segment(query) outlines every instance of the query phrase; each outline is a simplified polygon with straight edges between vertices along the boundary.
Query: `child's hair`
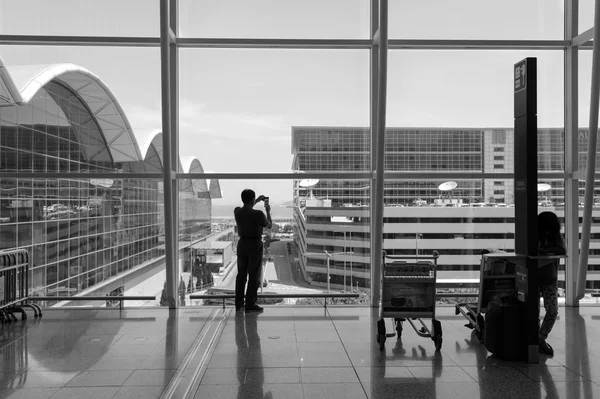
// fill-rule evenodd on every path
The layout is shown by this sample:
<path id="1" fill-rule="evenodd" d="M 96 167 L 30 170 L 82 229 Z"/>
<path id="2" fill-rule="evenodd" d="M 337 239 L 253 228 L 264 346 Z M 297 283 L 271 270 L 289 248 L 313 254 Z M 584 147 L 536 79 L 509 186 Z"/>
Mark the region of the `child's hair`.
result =
<path id="1" fill-rule="evenodd" d="M 538 232 L 544 231 L 548 232 L 559 233 L 561 228 L 560 222 L 556 214 L 552 212 L 548 211 L 544 211 L 539 214 L 537 220 Z"/>
<path id="2" fill-rule="evenodd" d="M 560 222 L 556 214 L 552 212 L 548 211 L 544 211 L 539 214 L 537 220 L 538 235 L 540 239 L 544 236 L 547 239 L 557 243 L 563 241 L 560 232 L 561 227 Z"/>

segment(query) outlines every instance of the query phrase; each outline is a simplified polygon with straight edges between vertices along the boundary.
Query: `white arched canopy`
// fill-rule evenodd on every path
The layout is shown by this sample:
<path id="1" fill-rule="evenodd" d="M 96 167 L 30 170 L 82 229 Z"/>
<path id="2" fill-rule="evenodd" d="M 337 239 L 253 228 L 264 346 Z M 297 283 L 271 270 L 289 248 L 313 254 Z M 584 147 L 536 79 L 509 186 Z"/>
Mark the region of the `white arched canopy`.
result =
<path id="1" fill-rule="evenodd" d="M 132 129 L 120 105 L 112 93 L 101 79 L 83 67 L 72 64 L 39 65 L 6 67 L 0 58 L 0 106 L 11 106 L 29 103 L 38 91 L 51 81 L 60 82 L 76 93 L 89 109 L 98 124 L 107 144 L 114 162 L 121 162 L 142 161 L 142 157 Z"/>
<path id="2" fill-rule="evenodd" d="M 216 179 L 210 180 L 210 186 L 208 181 L 203 179 L 191 179 L 191 184 L 191 188 L 198 198 L 222 198 L 219 181 Z M 154 148 L 160 159 L 161 164 L 163 164 L 163 156 L 162 133 L 160 130 L 155 130 L 147 139 L 142 148 L 142 154 L 145 160 L 150 148 Z M 178 159 L 178 171 L 181 173 L 205 173 L 200 160 L 193 156 L 183 156 Z M 190 183 L 186 178 L 180 185 L 180 189 L 188 191 Z"/>

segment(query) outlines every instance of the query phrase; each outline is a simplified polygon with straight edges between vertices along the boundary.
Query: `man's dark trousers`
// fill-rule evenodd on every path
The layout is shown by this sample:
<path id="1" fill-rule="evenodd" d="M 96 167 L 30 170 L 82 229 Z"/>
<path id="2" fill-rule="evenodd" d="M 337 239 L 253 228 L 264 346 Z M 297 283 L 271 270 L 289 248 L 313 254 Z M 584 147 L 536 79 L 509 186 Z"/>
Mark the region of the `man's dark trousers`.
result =
<path id="1" fill-rule="evenodd" d="M 257 293 L 260 283 L 260 277 L 263 254 L 263 245 L 261 239 L 252 239 L 240 238 L 237 247 L 237 261 L 238 273 L 236 278 L 235 295 L 235 306 L 238 309 L 244 306 L 244 290 L 247 280 L 248 282 L 246 293 L 246 306 L 250 307 L 255 305 L 257 301 Z"/>

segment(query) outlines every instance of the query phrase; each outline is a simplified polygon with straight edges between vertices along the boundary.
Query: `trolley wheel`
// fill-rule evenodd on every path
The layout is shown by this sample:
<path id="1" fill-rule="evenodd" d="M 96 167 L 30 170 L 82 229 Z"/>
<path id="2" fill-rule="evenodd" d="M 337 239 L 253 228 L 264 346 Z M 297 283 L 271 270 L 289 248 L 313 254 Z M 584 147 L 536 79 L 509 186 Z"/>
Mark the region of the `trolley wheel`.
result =
<path id="1" fill-rule="evenodd" d="M 443 340 L 442 337 L 442 330 L 441 323 L 439 320 L 433 319 L 432 322 L 433 331 L 433 335 L 432 339 L 434 342 L 436 350 L 438 351 L 441 349 Z"/>

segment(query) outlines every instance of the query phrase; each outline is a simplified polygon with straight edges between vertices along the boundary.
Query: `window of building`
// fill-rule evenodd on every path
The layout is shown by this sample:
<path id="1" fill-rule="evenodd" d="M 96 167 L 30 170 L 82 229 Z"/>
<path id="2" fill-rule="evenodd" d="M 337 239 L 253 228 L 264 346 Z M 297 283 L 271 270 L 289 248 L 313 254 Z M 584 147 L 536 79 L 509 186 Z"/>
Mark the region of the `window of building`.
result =
<path id="1" fill-rule="evenodd" d="M 493 131 L 492 138 L 493 145 L 494 144 L 506 144 L 506 131 Z"/>

